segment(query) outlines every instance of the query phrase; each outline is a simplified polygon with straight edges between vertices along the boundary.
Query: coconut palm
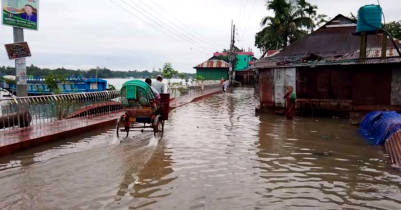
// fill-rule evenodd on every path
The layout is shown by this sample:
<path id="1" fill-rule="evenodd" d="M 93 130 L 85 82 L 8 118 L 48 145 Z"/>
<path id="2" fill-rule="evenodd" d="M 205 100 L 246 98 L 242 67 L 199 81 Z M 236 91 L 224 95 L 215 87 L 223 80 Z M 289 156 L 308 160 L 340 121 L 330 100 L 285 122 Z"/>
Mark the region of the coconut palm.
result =
<path id="1" fill-rule="evenodd" d="M 256 34 L 255 41 L 255 45 L 263 51 L 265 52 L 270 49 L 281 48 L 298 40 L 310 32 L 315 28 L 317 23 L 319 24 L 326 16 L 317 15 L 317 6 L 312 5 L 305 0 L 269 0 L 266 5 L 268 10 L 273 10 L 275 16 L 267 16 L 263 18 L 261 22 L 262 30 Z"/>
<path id="2" fill-rule="evenodd" d="M 269 1 L 267 5 L 268 9 L 272 9 L 276 15 L 274 17 L 268 16 L 264 17 L 261 22 L 261 26 L 268 27 L 272 27 L 272 26 L 276 29 L 275 32 L 278 33 L 282 40 L 282 44 L 284 47 L 303 37 L 307 33 L 304 28 L 310 29 L 314 27 L 314 23 L 312 19 L 306 16 L 303 8 L 296 2 L 284 0 L 273 0 Z M 266 32 L 271 32 L 271 30 L 267 30 Z"/>

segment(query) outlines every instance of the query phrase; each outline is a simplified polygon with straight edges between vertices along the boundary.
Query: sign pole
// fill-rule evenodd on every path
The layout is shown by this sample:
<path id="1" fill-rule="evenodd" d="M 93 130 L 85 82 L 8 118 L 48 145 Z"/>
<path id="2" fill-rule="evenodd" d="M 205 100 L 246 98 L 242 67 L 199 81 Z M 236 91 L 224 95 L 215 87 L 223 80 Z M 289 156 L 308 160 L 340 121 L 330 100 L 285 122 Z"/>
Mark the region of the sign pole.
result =
<path id="1" fill-rule="evenodd" d="M 27 87 L 27 76 L 26 63 L 26 59 L 24 58 L 19 58 L 15 60 L 16 77 L 17 95 L 19 97 L 23 97 L 28 96 Z M 24 42 L 24 32 L 22 28 L 13 27 L 14 44 L 15 43 Z"/>

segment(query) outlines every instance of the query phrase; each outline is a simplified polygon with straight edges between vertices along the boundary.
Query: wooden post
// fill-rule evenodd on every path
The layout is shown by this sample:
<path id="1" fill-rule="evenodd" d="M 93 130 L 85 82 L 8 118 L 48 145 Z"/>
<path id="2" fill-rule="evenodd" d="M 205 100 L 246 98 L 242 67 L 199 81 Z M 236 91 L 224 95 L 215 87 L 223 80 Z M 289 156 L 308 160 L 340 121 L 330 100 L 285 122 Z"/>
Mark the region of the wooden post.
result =
<path id="1" fill-rule="evenodd" d="M 382 53 L 381 58 L 384 59 L 386 58 L 387 54 L 387 34 L 384 32 L 383 31 L 382 38 Z"/>
<path id="2" fill-rule="evenodd" d="M 365 62 L 366 60 L 366 56 L 367 56 L 366 52 L 367 48 L 367 35 L 366 33 L 362 33 L 361 35 L 360 52 L 359 62 Z"/>

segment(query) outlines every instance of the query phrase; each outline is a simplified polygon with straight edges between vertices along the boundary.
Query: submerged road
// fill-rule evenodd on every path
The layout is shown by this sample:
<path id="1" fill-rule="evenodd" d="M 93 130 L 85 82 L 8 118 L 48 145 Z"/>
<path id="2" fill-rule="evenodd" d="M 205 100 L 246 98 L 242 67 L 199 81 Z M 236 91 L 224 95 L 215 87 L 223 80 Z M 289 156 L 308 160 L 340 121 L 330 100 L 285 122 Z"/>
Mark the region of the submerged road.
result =
<path id="1" fill-rule="evenodd" d="M 293 121 L 286 121 L 284 116 L 272 115 L 255 116 L 254 111 L 258 101 L 251 88 L 238 88 L 233 93 L 215 95 L 200 101 L 186 105 L 173 111 L 166 126 L 164 138 L 159 142 L 149 134 L 130 134 L 129 139 L 117 140 L 113 126 L 60 141 L 0 159 L 0 209 L 138 209 L 401 209 L 401 172 L 391 168 L 389 160 L 381 146 L 369 146 L 359 135 L 357 128 L 349 125 L 346 119 L 318 119 L 298 118 Z"/>

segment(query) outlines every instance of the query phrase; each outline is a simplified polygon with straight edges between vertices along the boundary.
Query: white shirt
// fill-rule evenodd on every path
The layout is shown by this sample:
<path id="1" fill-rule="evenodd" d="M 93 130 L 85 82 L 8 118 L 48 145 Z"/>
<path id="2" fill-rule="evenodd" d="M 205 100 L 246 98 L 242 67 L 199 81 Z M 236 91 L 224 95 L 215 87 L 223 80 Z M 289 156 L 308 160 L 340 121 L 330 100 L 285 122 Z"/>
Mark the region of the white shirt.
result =
<path id="1" fill-rule="evenodd" d="M 152 87 L 153 87 L 158 91 L 156 92 L 163 93 L 164 93 L 164 84 L 161 82 L 156 80 L 155 82 L 152 82 Z"/>

